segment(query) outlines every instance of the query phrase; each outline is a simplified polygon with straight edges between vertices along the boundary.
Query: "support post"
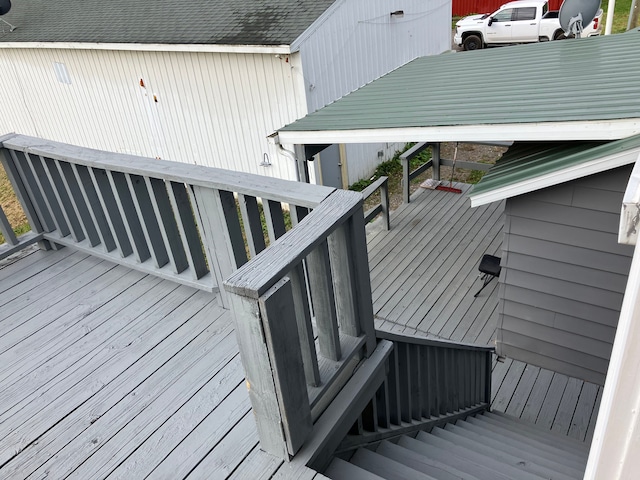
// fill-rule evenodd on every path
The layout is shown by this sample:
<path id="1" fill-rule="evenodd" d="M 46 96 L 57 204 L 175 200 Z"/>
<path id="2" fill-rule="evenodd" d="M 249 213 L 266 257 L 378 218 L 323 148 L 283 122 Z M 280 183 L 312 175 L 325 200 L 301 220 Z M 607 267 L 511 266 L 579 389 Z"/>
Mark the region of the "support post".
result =
<path id="1" fill-rule="evenodd" d="M 439 142 L 432 144 L 432 170 L 433 168 L 432 177 L 435 180 L 440 180 L 440 148 L 441 144 Z"/>

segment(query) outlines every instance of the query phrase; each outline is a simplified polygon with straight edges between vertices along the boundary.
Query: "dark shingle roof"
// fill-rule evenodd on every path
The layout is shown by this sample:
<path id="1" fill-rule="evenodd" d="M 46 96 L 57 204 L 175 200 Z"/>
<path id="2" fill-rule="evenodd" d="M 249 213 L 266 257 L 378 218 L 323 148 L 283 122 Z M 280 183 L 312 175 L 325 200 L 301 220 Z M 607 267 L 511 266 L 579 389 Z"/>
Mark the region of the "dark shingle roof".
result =
<path id="1" fill-rule="evenodd" d="M 18 27 L 12 32 L 5 26 L 0 25 L 0 42 L 40 42 L 178 44 L 268 45 L 289 45 L 315 21 L 336 0 L 188 0 L 184 1 L 152 0 L 13 0 L 12 10 L 2 18 Z"/>

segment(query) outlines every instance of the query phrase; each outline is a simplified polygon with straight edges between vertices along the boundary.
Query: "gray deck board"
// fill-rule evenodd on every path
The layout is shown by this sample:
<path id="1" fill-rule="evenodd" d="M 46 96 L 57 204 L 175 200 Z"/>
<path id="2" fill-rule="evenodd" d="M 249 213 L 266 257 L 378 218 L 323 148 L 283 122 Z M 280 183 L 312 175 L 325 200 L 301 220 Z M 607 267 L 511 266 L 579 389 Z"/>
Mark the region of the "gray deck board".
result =
<path id="1" fill-rule="evenodd" d="M 0 384 L 0 478 L 146 478 L 222 478 L 236 474 L 236 478 L 247 478 L 243 473 L 255 472 L 276 474 L 283 462 L 259 450 L 256 427 L 251 411 L 230 313 L 220 308 L 218 296 L 147 275 L 63 248 L 55 252 L 34 249 L 4 260 L 0 266 Z"/>
<path id="2" fill-rule="evenodd" d="M 498 313 L 498 282 L 493 280 L 476 299 L 472 296 L 480 287 L 478 266 L 483 253 L 501 256 L 504 203 L 497 203 L 471 209 L 465 196 L 430 190 L 419 190 L 408 205 L 403 205 L 391 213 L 391 230 L 387 232 L 374 223 L 368 227 L 368 243 L 376 328 L 385 330 L 430 336 L 486 345 L 494 345 Z M 601 388 L 508 358 L 494 364 L 492 383 L 493 408 L 583 441 L 591 440 Z M 466 192 L 470 186 L 456 184 Z"/>
<path id="3" fill-rule="evenodd" d="M 0 478 L 50 477 L 89 478 L 323 478 L 309 469 L 297 470 L 260 450 L 229 312 L 221 309 L 216 295 L 181 286 L 66 249 L 47 251 L 31 248 L 0 262 Z M 472 295 L 479 287 L 477 267 L 482 253 L 499 254 L 501 246 L 501 204 L 470 210 L 465 195 L 423 190 L 409 205 L 391 213 L 392 231 L 371 230 L 367 236 L 377 328 L 413 334 L 489 344 L 495 340 L 498 289 L 495 281 L 475 300 Z M 509 359 L 493 363 L 492 407 L 578 439 L 591 439 L 602 388 Z"/>

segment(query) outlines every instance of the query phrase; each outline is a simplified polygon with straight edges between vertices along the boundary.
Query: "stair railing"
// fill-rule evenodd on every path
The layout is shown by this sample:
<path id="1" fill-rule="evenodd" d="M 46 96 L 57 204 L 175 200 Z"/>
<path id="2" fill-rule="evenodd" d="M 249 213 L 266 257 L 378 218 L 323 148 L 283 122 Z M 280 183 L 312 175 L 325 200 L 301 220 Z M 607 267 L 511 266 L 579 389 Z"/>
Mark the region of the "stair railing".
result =
<path id="1" fill-rule="evenodd" d="M 377 338 L 393 342 L 394 347 L 389 357 L 388 372 L 385 380 L 352 427 L 350 434 L 337 450 L 344 450 L 419 430 L 425 430 L 489 408 L 491 397 L 491 365 L 494 348 L 435 339 L 416 337 L 376 330 Z"/>

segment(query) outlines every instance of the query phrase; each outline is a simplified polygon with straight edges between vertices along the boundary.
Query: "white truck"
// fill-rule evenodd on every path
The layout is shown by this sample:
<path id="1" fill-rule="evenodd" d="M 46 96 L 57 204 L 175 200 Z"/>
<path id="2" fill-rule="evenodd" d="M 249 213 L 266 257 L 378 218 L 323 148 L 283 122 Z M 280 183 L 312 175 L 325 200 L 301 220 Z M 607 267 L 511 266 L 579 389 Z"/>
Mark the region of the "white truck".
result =
<path id="1" fill-rule="evenodd" d="M 463 18 L 456 23 L 456 31 L 454 37 L 454 43 L 466 50 L 476 50 L 486 46 L 536 42 L 563 39 L 567 37 L 560 24 L 557 11 L 549 11 L 547 0 L 517 0 L 505 4 L 492 14 L 474 15 Z M 599 35 L 602 29 L 601 21 L 603 12 L 600 8 L 593 21 L 583 27 L 582 37 Z"/>

